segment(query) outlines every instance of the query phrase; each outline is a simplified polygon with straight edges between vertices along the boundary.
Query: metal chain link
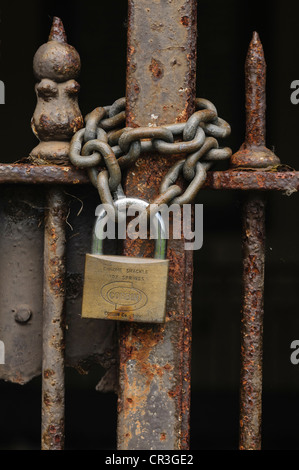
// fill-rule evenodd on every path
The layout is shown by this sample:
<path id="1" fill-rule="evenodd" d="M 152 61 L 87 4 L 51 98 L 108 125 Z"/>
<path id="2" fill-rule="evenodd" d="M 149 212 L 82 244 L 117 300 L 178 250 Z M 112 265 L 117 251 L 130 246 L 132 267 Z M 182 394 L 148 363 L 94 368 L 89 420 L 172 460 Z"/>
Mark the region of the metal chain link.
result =
<path id="1" fill-rule="evenodd" d="M 73 165 L 79 168 L 87 168 L 92 183 L 98 189 L 102 202 L 113 204 L 114 199 L 125 196 L 121 184 L 121 170 L 134 164 L 142 153 L 150 153 L 157 152 L 162 155 L 184 155 L 185 158 L 175 163 L 164 177 L 160 187 L 159 195 L 153 202 L 158 211 L 159 204 L 186 204 L 191 202 L 205 182 L 207 175 L 207 170 L 217 161 L 229 159 L 233 153 L 229 147 L 220 148 L 217 139 L 229 137 L 231 130 L 229 123 L 218 117 L 217 108 L 208 100 L 199 98 L 195 100 L 196 112 L 184 123 L 178 123 L 153 127 L 144 127 L 134 128 L 124 127 L 126 118 L 125 113 L 126 102 L 125 98 L 120 98 L 110 106 L 98 107 L 85 117 L 86 128 L 80 130 L 73 136 L 70 147 L 70 159 Z M 185 191 L 176 183 L 181 174 L 189 184 Z M 104 161 L 105 169 L 100 170 L 96 168 Z"/>

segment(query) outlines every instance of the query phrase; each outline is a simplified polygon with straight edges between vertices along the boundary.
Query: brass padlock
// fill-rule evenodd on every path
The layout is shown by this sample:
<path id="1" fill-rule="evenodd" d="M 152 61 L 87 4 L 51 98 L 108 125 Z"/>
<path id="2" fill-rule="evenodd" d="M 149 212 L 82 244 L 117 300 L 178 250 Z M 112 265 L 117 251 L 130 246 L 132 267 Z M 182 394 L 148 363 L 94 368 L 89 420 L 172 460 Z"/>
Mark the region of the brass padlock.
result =
<path id="1" fill-rule="evenodd" d="M 158 227 L 154 258 L 138 258 L 103 254 L 103 240 L 95 236 L 96 229 L 93 233 L 92 253 L 86 255 L 82 311 L 82 318 L 91 318 L 106 319 L 135 322 L 158 323 L 165 323 L 165 318 L 168 274 L 168 262 L 165 258 L 166 252 L 166 240 L 164 223 L 161 216 L 158 212 L 155 216 L 157 220 Z M 123 198 L 115 201 L 116 208 L 120 204 L 126 208 L 134 203 L 143 208 L 148 206 L 147 202 L 133 198 Z M 97 222 L 107 215 L 104 209 L 98 217 Z"/>

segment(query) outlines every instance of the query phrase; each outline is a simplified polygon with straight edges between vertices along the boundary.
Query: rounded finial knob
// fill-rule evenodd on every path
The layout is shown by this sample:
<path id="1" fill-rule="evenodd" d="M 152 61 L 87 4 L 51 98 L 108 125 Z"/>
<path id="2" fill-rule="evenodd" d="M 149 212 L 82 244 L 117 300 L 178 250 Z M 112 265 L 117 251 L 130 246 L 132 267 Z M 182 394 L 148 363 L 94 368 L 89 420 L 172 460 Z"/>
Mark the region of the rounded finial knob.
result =
<path id="1" fill-rule="evenodd" d="M 37 79 L 41 80 L 45 78 L 58 82 L 63 82 L 68 80 L 77 78 L 81 67 L 80 56 L 74 47 L 68 44 L 66 35 L 62 21 L 58 18 L 54 17 L 51 30 L 49 37 L 49 41 L 41 46 L 37 51 L 34 57 L 33 66 L 34 73 Z"/>

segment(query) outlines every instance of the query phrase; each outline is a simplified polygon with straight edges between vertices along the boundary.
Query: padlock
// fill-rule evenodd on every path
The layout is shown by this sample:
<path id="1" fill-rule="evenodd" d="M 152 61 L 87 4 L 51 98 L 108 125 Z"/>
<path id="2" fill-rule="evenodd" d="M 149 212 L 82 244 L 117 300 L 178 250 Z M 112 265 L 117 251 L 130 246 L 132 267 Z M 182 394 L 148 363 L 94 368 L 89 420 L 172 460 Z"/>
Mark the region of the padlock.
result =
<path id="1" fill-rule="evenodd" d="M 159 213 L 155 214 L 156 224 L 158 228 L 155 244 L 155 253 L 154 258 L 138 258 L 103 254 L 103 242 L 102 237 L 96 237 L 96 226 L 106 215 L 104 208 L 98 217 L 93 233 L 92 253 L 86 255 L 82 310 L 82 318 L 88 318 L 107 319 L 134 322 L 155 323 L 164 323 L 165 319 L 168 275 L 168 265 L 169 261 L 165 259 L 166 253 L 166 241 L 164 221 Z M 147 202 L 133 198 L 122 198 L 115 201 L 115 206 L 125 208 L 133 204 L 144 209 L 148 206 Z"/>

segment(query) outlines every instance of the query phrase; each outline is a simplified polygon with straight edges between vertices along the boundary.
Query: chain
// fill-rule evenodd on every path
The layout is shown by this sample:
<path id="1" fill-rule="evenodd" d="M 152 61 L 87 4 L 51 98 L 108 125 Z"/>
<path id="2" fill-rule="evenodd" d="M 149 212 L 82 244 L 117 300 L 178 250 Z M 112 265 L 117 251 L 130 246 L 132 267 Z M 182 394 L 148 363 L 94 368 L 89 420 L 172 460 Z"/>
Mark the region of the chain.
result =
<path id="1" fill-rule="evenodd" d="M 233 153 L 229 147 L 219 148 L 218 139 L 229 137 L 231 130 L 229 124 L 218 116 L 216 108 L 210 101 L 198 97 L 195 101 L 196 112 L 184 123 L 178 123 L 153 127 L 142 127 L 136 128 L 124 127 L 126 118 L 125 112 L 126 102 L 125 98 L 120 98 L 110 106 L 97 108 L 85 117 L 86 127 L 78 131 L 72 138 L 70 149 L 70 159 L 73 165 L 79 168 L 87 168 L 91 182 L 98 190 L 102 203 L 114 204 L 114 200 L 124 196 L 121 182 L 123 169 L 132 165 L 136 162 L 142 153 L 150 153 L 157 152 L 162 155 L 184 155 L 184 158 L 174 164 L 164 177 L 161 184 L 159 194 L 152 204 L 156 205 L 157 211 L 160 204 L 186 204 L 191 202 L 205 182 L 207 175 L 207 170 L 217 161 L 229 159 Z M 189 184 L 184 192 L 176 182 L 181 174 Z M 105 169 L 98 170 L 100 163 L 104 163 Z"/>

